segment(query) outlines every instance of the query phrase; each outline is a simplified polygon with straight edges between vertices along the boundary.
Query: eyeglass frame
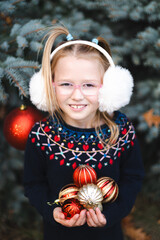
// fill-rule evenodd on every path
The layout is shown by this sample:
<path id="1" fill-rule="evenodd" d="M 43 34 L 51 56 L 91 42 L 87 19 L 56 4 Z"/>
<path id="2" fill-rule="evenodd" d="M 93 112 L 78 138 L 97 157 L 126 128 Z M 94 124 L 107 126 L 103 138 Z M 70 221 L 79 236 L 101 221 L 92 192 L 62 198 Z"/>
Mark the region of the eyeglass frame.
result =
<path id="1" fill-rule="evenodd" d="M 88 83 L 76 84 L 68 82 L 63 82 L 66 83 L 73 84 L 73 89 L 71 93 L 69 94 L 61 94 L 64 95 L 68 95 L 68 96 L 72 95 L 75 90 L 75 89 L 79 89 L 82 94 L 82 95 L 87 96 L 95 96 L 95 94 L 89 95 L 83 93 L 82 86 L 83 84 L 87 84 Z M 58 86 L 59 88 L 60 84 L 59 86 L 58 83 L 53 82 L 53 86 L 55 87 Z M 102 84 L 99 84 L 95 86 L 98 88 L 98 89 L 102 87 Z"/>

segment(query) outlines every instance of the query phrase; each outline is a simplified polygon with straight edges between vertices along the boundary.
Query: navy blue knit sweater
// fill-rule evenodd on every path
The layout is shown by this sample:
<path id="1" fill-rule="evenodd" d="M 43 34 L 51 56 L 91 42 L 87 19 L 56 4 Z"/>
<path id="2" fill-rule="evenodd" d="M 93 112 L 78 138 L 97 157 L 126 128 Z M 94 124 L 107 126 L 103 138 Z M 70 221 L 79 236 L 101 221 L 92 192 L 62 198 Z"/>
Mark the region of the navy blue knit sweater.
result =
<path id="1" fill-rule="evenodd" d="M 144 174 L 142 161 L 138 144 L 134 128 L 132 124 L 125 115 L 117 111 L 114 115 L 114 120 L 119 127 L 120 133 L 117 142 L 108 149 L 104 149 L 97 136 L 94 128 L 86 129 L 76 128 L 61 122 L 58 125 L 56 120 L 51 118 L 45 119 L 41 122 L 37 122 L 33 127 L 29 135 L 25 153 L 24 179 L 25 193 L 31 203 L 38 211 L 42 215 L 44 223 L 44 240 L 78 239 L 87 240 L 123 240 L 120 222 L 122 218 L 128 215 L 134 204 L 137 194 L 140 190 Z M 57 205 L 48 206 L 46 202 L 54 202 L 58 197 L 60 189 L 67 184 L 73 183 L 73 173 L 75 168 L 81 164 L 88 164 L 96 170 L 98 178 L 104 176 L 108 176 L 114 179 L 119 184 L 119 195 L 117 199 L 114 203 L 107 203 L 103 204 L 103 213 L 107 220 L 107 226 L 99 228 L 90 227 L 86 224 L 79 227 L 65 227 L 58 223 L 53 218 L 53 210 Z M 100 133 L 103 140 L 110 138 L 110 130 L 107 125 L 102 125 L 102 130 L 103 134 Z"/>

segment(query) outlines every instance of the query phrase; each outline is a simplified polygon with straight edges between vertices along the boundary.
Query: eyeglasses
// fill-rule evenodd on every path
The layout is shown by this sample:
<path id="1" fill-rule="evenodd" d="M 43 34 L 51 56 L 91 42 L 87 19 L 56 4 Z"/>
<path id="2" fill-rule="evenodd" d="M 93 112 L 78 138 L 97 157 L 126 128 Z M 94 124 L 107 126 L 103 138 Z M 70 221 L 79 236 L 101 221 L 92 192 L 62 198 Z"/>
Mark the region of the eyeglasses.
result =
<path id="1" fill-rule="evenodd" d="M 83 95 L 88 96 L 97 95 L 99 89 L 102 85 L 101 84 L 97 85 L 99 84 L 90 83 L 86 82 L 88 83 L 83 83 L 79 85 L 73 83 L 67 82 L 62 82 L 58 83 L 54 83 L 55 88 L 56 87 L 60 94 L 65 95 L 72 95 L 75 89 L 79 89 Z"/>

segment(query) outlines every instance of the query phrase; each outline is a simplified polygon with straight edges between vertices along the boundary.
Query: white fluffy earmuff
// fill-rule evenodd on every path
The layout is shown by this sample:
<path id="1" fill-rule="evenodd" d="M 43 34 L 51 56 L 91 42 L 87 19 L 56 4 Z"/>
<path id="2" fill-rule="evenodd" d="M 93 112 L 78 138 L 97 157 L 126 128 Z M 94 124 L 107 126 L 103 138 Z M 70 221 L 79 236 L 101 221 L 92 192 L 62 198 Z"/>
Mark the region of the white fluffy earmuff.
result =
<path id="1" fill-rule="evenodd" d="M 101 52 L 107 59 L 110 64 L 110 66 L 105 73 L 103 78 L 103 82 L 102 86 L 99 91 L 99 109 L 101 112 L 105 111 L 109 114 L 111 114 L 115 111 L 128 104 L 130 100 L 132 93 L 134 84 L 132 76 L 130 72 L 126 69 L 119 66 L 115 66 L 115 65 L 111 57 L 105 49 L 93 42 L 82 40 L 76 40 L 72 41 L 69 41 L 59 46 L 51 53 L 50 58 L 50 62 L 55 54 L 61 49 L 67 46 L 77 44 L 83 44 L 91 46 L 95 48 Z M 48 111 L 46 101 L 46 96 L 44 86 L 44 79 L 40 68 L 40 71 L 34 74 L 31 79 L 29 88 L 30 94 L 30 98 L 33 104 L 39 109 L 44 111 Z"/>
<path id="2" fill-rule="evenodd" d="M 115 111 L 128 104 L 130 100 L 132 93 L 133 85 L 133 79 L 130 73 L 127 69 L 123 68 L 120 66 L 116 66 L 114 67 L 109 67 L 105 73 L 103 79 L 103 85 L 101 89 L 100 87 L 99 94 L 99 109 L 101 112 L 106 111 L 110 114 L 111 114 Z"/>
<path id="3" fill-rule="evenodd" d="M 30 98 L 31 102 L 39 109 L 43 111 L 47 111 L 46 92 L 45 94 L 44 85 L 44 79 L 42 74 L 42 70 L 40 68 L 40 71 L 34 74 L 31 79 L 30 82 L 29 86 Z"/>

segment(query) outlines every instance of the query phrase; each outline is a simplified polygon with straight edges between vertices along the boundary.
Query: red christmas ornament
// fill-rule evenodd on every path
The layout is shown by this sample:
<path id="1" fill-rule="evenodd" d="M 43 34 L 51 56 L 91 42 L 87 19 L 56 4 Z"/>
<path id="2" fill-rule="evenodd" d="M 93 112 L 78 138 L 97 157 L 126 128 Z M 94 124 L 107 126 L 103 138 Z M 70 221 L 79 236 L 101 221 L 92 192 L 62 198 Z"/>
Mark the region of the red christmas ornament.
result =
<path id="1" fill-rule="evenodd" d="M 55 201 L 57 202 L 61 202 L 60 203 L 62 206 L 64 202 L 65 201 L 71 198 L 76 198 L 77 196 L 77 194 L 79 190 L 76 186 L 75 184 L 69 184 L 67 185 L 66 185 L 60 190 L 59 195 L 59 199 Z"/>
<path id="2" fill-rule="evenodd" d="M 75 184 L 79 187 L 80 187 L 89 183 L 93 183 L 96 184 L 97 179 L 97 175 L 95 171 L 91 166 L 87 165 L 80 165 L 80 166 L 76 168 L 73 174 L 73 179 Z"/>
<path id="3" fill-rule="evenodd" d="M 110 202 L 114 202 L 118 196 L 119 191 L 117 183 L 111 178 L 109 177 L 102 177 L 97 180 L 97 186 L 101 189 L 103 196 L 103 203 Z"/>
<path id="4" fill-rule="evenodd" d="M 38 110 L 34 108 L 29 106 L 27 107 L 23 105 L 19 108 L 17 108 L 11 111 L 6 117 L 4 121 L 3 132 L 5 137 L 9 144 L 17 149 L 21 150 L 25 150 L 25 147 L 29 133 L 32 127 L 36 121 L 39 121 L 44 117 L 42 113 Z"/>
<path id="5" fill-rule="evenodd" d="M 70 199 L 66 200 L 62 206 L 62 211 L 64 214 L 66 219 L 68 219 L 72 218 L 75 214 L 79 214 L 80 213 L 82 209 L 84 209 L 83 207 L 78 200 L 73 198 L 74 199 Z"/>

